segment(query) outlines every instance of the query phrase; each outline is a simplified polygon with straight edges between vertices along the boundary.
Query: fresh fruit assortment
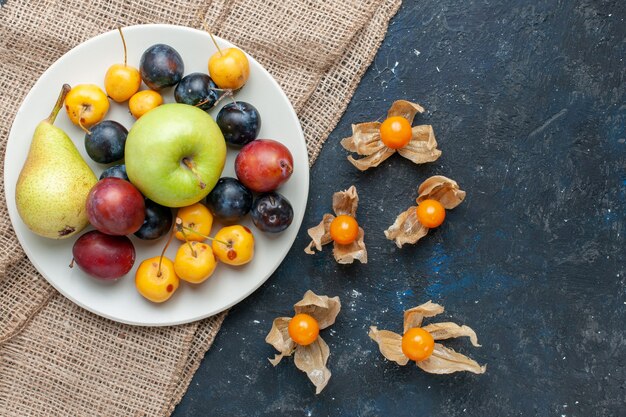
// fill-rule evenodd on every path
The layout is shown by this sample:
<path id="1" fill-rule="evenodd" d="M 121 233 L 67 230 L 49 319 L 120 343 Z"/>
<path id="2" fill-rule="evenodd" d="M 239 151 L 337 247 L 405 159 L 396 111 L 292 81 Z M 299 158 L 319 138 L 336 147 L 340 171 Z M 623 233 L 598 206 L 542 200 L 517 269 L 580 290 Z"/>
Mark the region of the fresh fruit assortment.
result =
<path id="1" fill-rule="evenodd" d="M 292 222 L 293 210 L 288 200 L 276 191 L 293 173 L 293 159 L 289 149 L 278 141 L 258 138 L 261 128 L 261 114 L 253 104 L 236 100 L 236 92 L 245 86 L 250 74 L 248 57 L 238 48 L 219 49 L 208 60 L 208 73 L 194 72 L 186 75 L 183 57 L 170 45 L 158 42 L 143 51 L 138 69 L 128 65 L 126 41 L 120 28 L 124 57 L 123 63 L 113 63 L 104 74 L 103 87 L 93 84 L 65 85 L 53 112 L 37 129 L 16 190 L 18 212 L 28 227 L 40 235 L 53 238 L 64 238 L 78 233 L 90 223 L 95 229 L 82 234 L 73 245 L 71 267 L 75 264 L 87 274 L 102 280 L 117 280 L 132 271 L 136 255 L 133 239 L 149 240 L 166 239 L 161 254 L 142 260 L 135 273 L 135 287 L 142 296 L 155 303 L 165 302 L 176 292 L 181 280 L 197 285 L 210 278 L 221 263 L 236 267 L 249 263 L 253 259 L 255 242 L 253 231 L 241 223 L 247 215 L 260 231 L 274 233 L 284 231 Z M 99 180 L 82 158 L 69 137 L 52 123 L 63 105 L 70 120 L 84 131 L 84 144 L 87 156 L 103 167 Z M 111 105 L 124 105 L 137 120 L 128 129 L 117 121 L 105 119 Z M 238 154 L 234 168 L 239 178 L 221 177 L 228 151 L 227 144 Z M 224 99 L 230 100 L 219 111 L 216 122 L 209 113 Z M 167 247 L 178 240 L 174 260 L 166 256 Z M 164 103 L 164 93 L 171 90 L 176 103 Z M 225 225 L 211 237 L 214 220 Z M 61 216 L 49 215 L 51 206 Z M 31 213 L 36 208 L 48 218 Z M 55 171 L 49 182 L 47 169 Z M 52 164 L 45 153 L 55 156 Z M 141 89 L 142 82 L 149 88 Z"/>

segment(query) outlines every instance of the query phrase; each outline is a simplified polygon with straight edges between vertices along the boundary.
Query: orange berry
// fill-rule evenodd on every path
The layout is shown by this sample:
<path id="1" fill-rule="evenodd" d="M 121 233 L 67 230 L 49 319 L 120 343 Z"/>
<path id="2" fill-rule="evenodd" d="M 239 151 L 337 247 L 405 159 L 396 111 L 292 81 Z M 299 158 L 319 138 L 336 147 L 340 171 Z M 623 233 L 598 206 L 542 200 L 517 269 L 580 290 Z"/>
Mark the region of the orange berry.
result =
<path id="1" fill-rule="evenodd" d="M 290 321 L 288 325 L 288 332 L 292 340 L 296 343 L 303 346 L 309 345 L 315 341 L 319 334 L 319 325 L 316 319 L 309 315 L 304 313 L 301 313 L 294 316 Z"/>
<path id="2" fill-rule="evenodd" d="M 445 209 L 439 201 L 431 199 L 427 199 L 420 202 L 416 210 L 419 222 L 426 227 L 430 228 L 434 228 L 440 226 L 443 222 L 446 216 Z"/>
<path id="3" fill-rule="evenodd" d="M 434 339 L 429 332 L 421 328 L 411 328 L 402 336 L 402 353 L 410 359 L 416 361 L 422 361 L 428 358 L 432 353 L 434 349 Z"/>
<path id="4" fill-rule="evenodd" d="M 408 120 L 400 116 L 394 116 L 386 119 L 380 126 L 380 134 L 382 142 L 388 147 L 392 149 L 398 149 L 407 145 L 412 137 L 412 127 Z"/>
<path id="5" fill-rule="evenodd" d="M 357 221 L 352 216 L 346 215 L 339 215 L 331 222 L 330 231 L 331 238 L 336 242 L 340 244 L 349 244 L 355 241 L 358 236 L 359 228 Z"/>

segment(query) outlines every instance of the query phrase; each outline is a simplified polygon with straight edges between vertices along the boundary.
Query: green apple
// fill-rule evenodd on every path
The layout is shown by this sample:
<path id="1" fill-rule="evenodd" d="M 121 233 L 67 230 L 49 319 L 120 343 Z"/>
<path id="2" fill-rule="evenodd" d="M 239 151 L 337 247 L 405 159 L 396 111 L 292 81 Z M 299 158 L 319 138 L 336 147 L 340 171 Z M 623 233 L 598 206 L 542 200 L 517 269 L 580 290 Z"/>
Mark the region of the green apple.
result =
<path id="1" fill-rule="evenodd" d="M 224 138 L 219 128 L 211 116 L 201 109 L 185 104 L 172 103 L 160 106 L 150 111 L 137 120 L 129 131 L 125 146 L 125 161 L 127 173 L 130 180 L 145 196 L 159 204 L 170 207 L 182 207 L 196 203 L 206 196 L 214 187 L 221 175 L 226 160 L 226 146 Z"/>

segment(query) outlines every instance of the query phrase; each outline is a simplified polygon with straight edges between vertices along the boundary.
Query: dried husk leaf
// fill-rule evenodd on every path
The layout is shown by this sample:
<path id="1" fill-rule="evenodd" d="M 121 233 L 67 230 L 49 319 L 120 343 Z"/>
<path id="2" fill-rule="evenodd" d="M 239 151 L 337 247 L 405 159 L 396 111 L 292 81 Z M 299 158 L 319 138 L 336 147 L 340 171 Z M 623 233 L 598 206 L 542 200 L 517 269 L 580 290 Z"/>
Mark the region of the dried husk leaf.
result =
<path id="1" fill-rule="evenodd" d="M 357 260 L 364 264 L 367 264 L 367 251 L 364 242 L 364 230 L 359 227 L 359 232 L 356 240 L 349 244 L 340 244 L 335 242 L 333 250 L 333 254 L 336 261 L 340 264 L 350 264 Z"/>
<path id="2" fill-rule="evenodd" d="M 290 337 L 288 331 L 288 326 L 291 319 L 290 317 L 278 317 L 273 321 L 271 330 L 266 337 L 265 341 L 273 346 L 281 354 L 276 354 L 274 358 L 268 360 L 275 366 L 286 356 L 291 356 L 296 346 L 295 342 Z"/>
<path id="3" fill-rule="evenodd" d="M 434 351 L 428 359 L 422 361 L 416 362 L 417 366 L 427 372 L 435 374 L 448 374 L 461 371 L 466 371 L 478 374 L 483 374 L 486 370 L 486 365 L 481 366 L 475 361 L 457 352 L 438 343 L 435 343 Z"/>
<path id="4" fill-rule="evenodd" d="M 466 193 L 465 191 L 461 190 L 457 182 L 444 176 L 432 176 L 424 181 L 418 188 L 418 197 L 416 201 L 418 204 L 425 199 L 433 199 L 438 201 L 443 205 L 445 209 L 451 209 L 456 207 L 465 199 Z"/>
<path id="5" fill-rule="evenodd" d="M 295 351 L 294 362 L 297 368 L 307 373 L 309 378 L 316 388 L 316 394 L 319 394 L 327 384 L 331 376 L 331 372 L 326 366 L 329 355 L 329 347 L 320 336 L 310 345 L 304 346 L 298 345 Z"/>
<path id="6" fill-rule="evenodd" d="M 294 309 L 297 314 L 303 313 L 308 314 L 317 320 L 320 329 L 325 329 L 334 323 L 341 308 L 340 298 L 336 296 L 331 298 L 327 296 L 319 296 L 309 289 L 302 299 L 294 305 Z"/>
<path id="7" fill-rule="evenodd" d="M 387 118 L 392 117 L 399 116 L 404 118 L 408 120 L 411 125 L 413 123 L 414 117 L 417 113 L 422 113 L 426 110 L 417 103 L 413 103 L 405 100 L 398 100 L 393 103 L 388 112 Z"/>
<path id="8" fill-rule="evenodd" d="M 341 144 L 346 150 L 362 155 L 370 155 L 374 153 L 384 146 L 380 137 L 380 122 L 366 122 L 368 123 L 353 124 L 352 129 L 353 135 L 349 137 L 342 139 Z"/>
<path id="9" fill-rule="evenodd" d="M 342 215 L 349 215 L 356 218 L 356 212 L 358 205 L 359 200 L 356 188 L 353 184 L 346 190 L 337 192 L 333 194 L 332 207 L 334 211 L 337 216 Z"/>
<path id="10" fill-rule="evenodd" d="M 308 229 L 308 233 L 312 240 L 308 246 L 304 249 L 305 253 L 309 254 L 313 254 L 316 252 L 312 249 L 314 248 L 321 252 L 322 246 L 332 242 L 332 239 L 329 232 L 330 228 L 330 224 L 335 217 L 331 214 L 324 214 L 323 219 L 318 225 L 312 228 Z"/>
<path id="11" fill-rule="evenodd" d="M 366 157 L 356 160 L 352 156 L 348 156 L 348 161 L 354 166 L 361 171 L 364 171 L 370 168 L 378 166 L 396 152 L 395 150 L 387 147 L 383 145 L 382 147 L 377 150 L 372 154 Z"/>
<path id="12" fill-rule="evenodd" d="M 430 125 L 421 125 L 412 127 L 412 137 L 407 145 L 397 150 L 400 155 L 410 160 L 416 164 L 421 164 L 436 161 L 442 154 L 441 150 L 437 149 L 437 143 L 432 126 Z"/>
<path id="13" fill-rule="evenodd" d="M 403 334 L 407 332 L 410 328 L 417 327 L 421 327 L 422 322 L 425 317 L 433 317 L 444 312 L 444 307 L 429 300 L 429 301 L 416 307 L 409 309 L 404 312 L 404 327 Z"/>
<path id="14" fill-rule="evenodd" d="M 472 345 L 476 347 L 481 347 L 478 343 L 477 336 L 474 330 L 469 327 L 464 325 L 460 326 L 458 324 L 450 322 L 442 322 L 440 323 L 435 323 L 424 326 L 422 328 L 427 331 L 433 336 L 434 340 L 443 340 L 452 338 L 463 337 L 465 336 L 470 338 Z"/>
<path id="15" fill-rule="evenodd" d="M 418 207 L 413 206 L 399 215 L 394 222 L 384 233 L 387 239 L 394 241 L 400 249 L 405 244 L 414 244 L 422 238 L 427 235 L 429 229 L 420 223 L 417 217 L 416 208 Z"/>
<path id="16" fill-rule="evenodd" d="M 401 365 L 406 365 L 409 360 L 402 351 L 402 336 L 393 332 L 385 330 L 378 330 L 376 326 L 371 326 L 370 328 L 369 337 L 377 343 L 381 352 L 386 359 L 393 361 Z"/>

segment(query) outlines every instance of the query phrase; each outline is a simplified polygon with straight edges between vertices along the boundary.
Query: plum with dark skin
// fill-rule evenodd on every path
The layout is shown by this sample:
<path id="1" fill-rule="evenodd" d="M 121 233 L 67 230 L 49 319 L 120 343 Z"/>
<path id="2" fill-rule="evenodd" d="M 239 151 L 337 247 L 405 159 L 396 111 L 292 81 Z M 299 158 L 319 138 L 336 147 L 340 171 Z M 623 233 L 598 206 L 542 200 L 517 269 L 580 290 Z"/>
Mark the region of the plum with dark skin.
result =
<path id="1" fill-rule="evenodd" d="M 117 178 L 109 177 L 98 181 L 90 191 L 87 198 L 86 209 L 89 222 L 98 230 L 109 235 L 125 235 L 135 233 L 143 224 L 145 217 L 145 208 L 144 197 L 130 182 Z"/>
<path id="2" fill-rule="evenodd" d="M 173 217 L 171 209 L 161 205 L 149 199 L 145 199 L 145 219 L 143 224 L 141 227 L 134 235 L 143 240 L 152 240 L 160 238 L 170 230 L 173 222 Z"/>
<path id="3" fill-rule="evenodd" d="M 175 49 L 168 45 L 164 44 L 155 44 L 146 49 L 142 55 L 140 61 L 140 71 L 141 77 L 144 82 L 150 89 L 158 91 L 164 88 L 174 86 L 182 79 L 184 71 L 184 64 L 181 56 Z"/>
<path id="4" fill-rule="evenodd" d="M 235 169 L 237 177 L 241 182 L 245 186 L 253 192 L 266 192 L 273 191 L 279 187 L 289 179 L 293 171 L 293 158 L 288 148 L 279 142 L 269 139 L 258 139 L 249 143 L 242 148 L 235 159 Z"/>
<path id="5" fill-rule="evenodd" d="M 201 73 L 194 73 L 184 76 L 175 88 L 174 95 L 176 102 L 192 105 L 206 111 L 210 110 L 215 104 L 219 97 L 217 86 L 208 75 Z"/>
<path id="6" fill-rule="evenodd" d="M 227 143 L 231 145 L 240 147 L 245 145 L 254 140 L 258 137 L 261 127 L 261 118 L 259 112 L 252 104 L 242 101 L 238 101 L 235 103 L 228 103 L 220 110 L 217 116 L 216 121 Z"/>
<path id="7" fill-rule="evenodd" d="M 105 120 L 91 127 L 85 136 L 84 141 L 86 151 L 92 160 L 99 163 L 106 164 L 118 161 L 124 158 L 124 149 L 128 131 L 124 126 L 117 122 L 112 120 Z"/>
<path id="8" fill-rule="evenodd" d="M 278 233 L 284 231 L 292 222 L 294 213 L 291 203 L 283 196 L 276 192 L 270 192 L 259 195 L 255 200 L 252 206 L 251 215 L 253 221 L 256 227 L 262 231 L 272 233 Z"/>
<path id="9" fill-rule="evenodd" d="M 102 172 L 99 178 L 101 180 L 110 177 L 119 178 L 124 180 L 129 181 L 129 179 L 127 175 L 126 170 L 125 164 L 120 164 L 118 165 L 114 165 L 107 168 Z"/>
<path id="10" fill-rule="evenodd" d="M 223 221 L 229 223 L 234 223 L 246 215 L 252 207 L 253 197 L 252 193 L 242 184 L 236 178 L 226 177 L 222 177 L 217 183 L 206 199 L 207 206 L 214 216 Z"/>
<path id="11" fill-rule="evenodd" d="M 113 236 L 94 230 L 84 234 L 77 239 L 73 246 L 72 253 L 74 262 L 78 265 L 80 269 L 89 275 L 104 280 L 114 280 L 126 274 L 130 271 L 134 264 L 136 254 L 134 246 L 128 237 L 124 236 Z"/>

